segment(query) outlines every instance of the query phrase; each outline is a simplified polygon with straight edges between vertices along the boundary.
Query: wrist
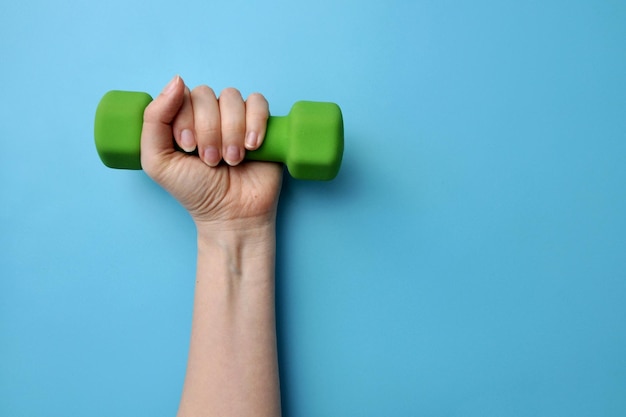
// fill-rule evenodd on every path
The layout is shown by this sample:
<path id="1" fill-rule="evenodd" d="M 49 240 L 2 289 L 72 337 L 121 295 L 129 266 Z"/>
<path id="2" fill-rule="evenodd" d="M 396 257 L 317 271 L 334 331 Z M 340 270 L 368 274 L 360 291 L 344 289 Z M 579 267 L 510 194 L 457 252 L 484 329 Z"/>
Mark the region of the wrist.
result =
<path id="1" fill-rule="evenodd" d="M 243 219 L 233 219 L 226 221 L 216 221 L 212 222 L 202 221 L 195 221 L 197 231 L 198 243 L 204 245 L 232 245 L 263 246 L 269 243 L 274 244 L 275 240 L 275 219 L 270 219 L 266 220 L 262 219 L 255 220 Z"/>
<path id="2" fill-rule="evenodd" d="M 228 222 L 230 223 L 202 224 L 197 224 L 198 240 L 198 261 L 200 269 L 207 272 L 206 277 L 212 276 L 216 279 L 243 280 L 273 279 L 275 256 L 275 227 L 274 222 L 252 224 L 247 222 Z"/>

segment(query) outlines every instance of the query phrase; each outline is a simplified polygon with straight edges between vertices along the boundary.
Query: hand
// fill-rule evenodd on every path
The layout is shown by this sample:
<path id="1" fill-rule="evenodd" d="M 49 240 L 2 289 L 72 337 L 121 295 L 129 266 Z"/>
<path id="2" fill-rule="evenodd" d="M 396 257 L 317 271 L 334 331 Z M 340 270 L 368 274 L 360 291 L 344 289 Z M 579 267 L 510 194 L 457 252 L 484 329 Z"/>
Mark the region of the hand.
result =
<path id="1" fill-rule="evenodd" d="M 199 228 L 238 230 L 274 223 L 283 169 L 279 164 L 263 162 L 242 162 L 246 150 L 256 150 L 263 142 L 269 112 L 268 103 L 261 94 L 252 94 L 245 102 L 237 90 L 231 88 L 223 91 L 218 99 L 209 87 L 201 86 L 190 91 L 177 75 L 145 110 L 141 142 L 141 163 L 145 172 L 170 193 L 187 209 Z M 172 137 L 185 152 L 198 151 L 197 156 L 176 150 Z"/>

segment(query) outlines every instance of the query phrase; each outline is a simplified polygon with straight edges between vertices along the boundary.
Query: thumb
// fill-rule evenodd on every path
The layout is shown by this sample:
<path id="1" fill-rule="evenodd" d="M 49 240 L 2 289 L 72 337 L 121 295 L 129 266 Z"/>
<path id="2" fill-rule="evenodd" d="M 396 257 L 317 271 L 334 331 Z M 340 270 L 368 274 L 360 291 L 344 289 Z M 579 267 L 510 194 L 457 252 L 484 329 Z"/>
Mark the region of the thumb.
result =
<path id="1" fill-rule="evenodd" d="M 142 167 L 149 173 L 153 167 L 159 165 L 159 161 L 166 155 L 174 150 L 172 126 L 171 125 L 174 119 L 182 106 L 184 94 L 184 83 L 180 76 L 177 75 L 170 81 L 157 98 L 150 103 L 145 109 L 141 139 L 141 159 Z"/>

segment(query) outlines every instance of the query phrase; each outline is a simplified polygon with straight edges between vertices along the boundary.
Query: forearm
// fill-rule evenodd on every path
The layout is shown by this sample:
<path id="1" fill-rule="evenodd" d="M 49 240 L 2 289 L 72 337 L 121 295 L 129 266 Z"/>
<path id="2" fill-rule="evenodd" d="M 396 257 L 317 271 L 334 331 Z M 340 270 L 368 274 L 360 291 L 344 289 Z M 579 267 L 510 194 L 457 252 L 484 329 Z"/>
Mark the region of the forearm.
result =
<path id="1" fill-rule="evenodd" d="M 272 224 L 241 231 L 223 230 L 216 232 L 199 229 L 197 274 L 190 346 L 187 371 L 178 417 L 197 416 L 280 416 L 280 402 L 275 323 L 274 288 L 275 236 Z"/>

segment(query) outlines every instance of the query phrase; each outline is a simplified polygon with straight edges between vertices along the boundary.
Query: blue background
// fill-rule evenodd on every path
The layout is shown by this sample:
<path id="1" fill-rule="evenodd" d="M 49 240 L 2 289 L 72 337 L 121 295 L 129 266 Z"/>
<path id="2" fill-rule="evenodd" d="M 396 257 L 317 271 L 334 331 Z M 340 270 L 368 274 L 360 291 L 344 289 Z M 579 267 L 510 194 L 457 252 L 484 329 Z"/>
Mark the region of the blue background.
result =
<path id="1" fill-rule="evenodd" d="M 273 114 L 285 114 L 296 99 L 335 101 L 341 105 L 345 117 L 346 149 L 343 168 L 336 181 L 316 184 L 285 179 L 278 222 L 278 325 L 284 415 L 295 416 L 626 416 L 626 2 L 616 0 L 522 1 L 315 1 L 305 2 L 109 0 L 105 1 L 4 1 L 0 7 L 0 137 L 4 148 L 0 154 L 0 416 L 173 416 L 176 412 L 186 365 L 195 267 L 195 232 L 185 211 L 142 172 L 114 171 L 101 165 L 93 144 L 93 114 L 100 98 L 109 88 L 157 92 L 177 72 L 192 86 L 207 83 L 217 91 L 235 85 L 244 95 L 261 90 L 269 100 Z"/>

